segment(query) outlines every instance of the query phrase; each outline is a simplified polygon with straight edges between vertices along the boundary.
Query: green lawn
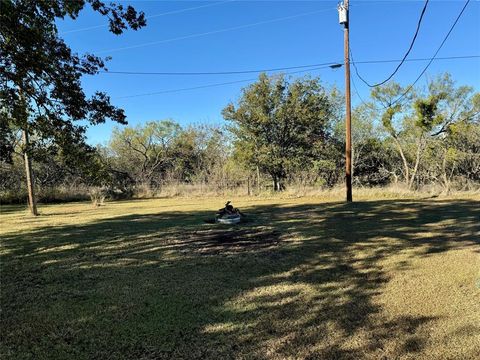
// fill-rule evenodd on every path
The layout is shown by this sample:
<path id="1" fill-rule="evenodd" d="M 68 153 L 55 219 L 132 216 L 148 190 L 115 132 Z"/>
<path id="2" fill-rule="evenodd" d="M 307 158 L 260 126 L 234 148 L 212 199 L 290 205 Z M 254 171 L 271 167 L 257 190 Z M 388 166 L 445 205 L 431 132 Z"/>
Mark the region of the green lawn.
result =
<path id="1" fill-rule="evenodd" d="M 352 204 L 325 202 L 318 198 L 282 199 L 233 199 L 235 204 L 248 214 L 248 222 L 240 226 L 228 227 L 204 223 L 224 203 L 224 199 L 162 199 L 109 203 L 99 208 L 83 203 L 42 206 L 39 218 L 31 218 L 19 207 L 3 207 L 1 216 L 1 339 L 0 358 L 5 359 L 338 359 L 473 359 L 480 357 L 480 200 L 477 196 L 470 199 L 399 200 L 361 201 Z"/>

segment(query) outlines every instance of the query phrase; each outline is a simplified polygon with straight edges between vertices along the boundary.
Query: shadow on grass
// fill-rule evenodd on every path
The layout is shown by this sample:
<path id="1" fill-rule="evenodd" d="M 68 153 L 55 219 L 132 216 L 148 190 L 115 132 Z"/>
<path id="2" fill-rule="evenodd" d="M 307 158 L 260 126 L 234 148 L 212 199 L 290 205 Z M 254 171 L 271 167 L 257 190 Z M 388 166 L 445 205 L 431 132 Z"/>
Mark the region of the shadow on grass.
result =
<path id="1" fill-rule="evenodd" d="M 14 358 L 189 358 L 333 358 L 394 357 L 421 352 L 429 334 L 419 329 L 436 319 L 428 316 L 405 316 L 386 318 L 375 299 L 392 276 L 382 266 L 382 260 L 406 252 L 417 258 L 456 249 L 479 246 L 479 204 L 472 201 L 376 201 L 349 204 L 329 203 L 316 205 L 256 206 L 246 210 L 252 220 L 242 226 L 222 226 L 203 223 L 211 212 L 168 212 L 146 215 L 128 215 L 76 226 L 38 228 L 27 233 L 4 236 L 1 260 L 2 280 L 2 356 Z M 399 263 L 398 272 L 410 267 L 408 258 Z"/>
<path id="2" fill-rule="evenodd" d="M 28 206 L 27 205 L 17 204 L 0 204 L 0 215 L 10 214 L 12 213 L 24 211 L 26 212 L 28 210 Z"/>

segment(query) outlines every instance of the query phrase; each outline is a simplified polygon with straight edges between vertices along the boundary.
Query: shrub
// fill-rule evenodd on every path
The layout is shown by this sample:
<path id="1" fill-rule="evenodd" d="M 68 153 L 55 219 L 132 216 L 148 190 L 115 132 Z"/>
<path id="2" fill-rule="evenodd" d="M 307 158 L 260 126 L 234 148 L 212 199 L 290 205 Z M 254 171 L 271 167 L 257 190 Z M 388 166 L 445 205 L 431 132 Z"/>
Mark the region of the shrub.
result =
<path id="1" fill-rule="evenodd" d="M 91 187 L 89 191 L 90 198 L 93 206 L 96 207 L 103 205 L 107 195 L 105 189 L 97 187 Z"/>

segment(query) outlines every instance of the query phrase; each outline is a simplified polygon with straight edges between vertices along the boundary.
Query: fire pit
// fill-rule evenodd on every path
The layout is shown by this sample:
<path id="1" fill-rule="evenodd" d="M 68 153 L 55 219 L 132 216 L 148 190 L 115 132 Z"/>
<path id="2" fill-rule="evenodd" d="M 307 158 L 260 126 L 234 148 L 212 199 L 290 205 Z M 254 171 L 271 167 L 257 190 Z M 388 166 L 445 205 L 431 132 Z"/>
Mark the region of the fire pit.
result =
<path id="1" fill-rule="evenodd" d="M 223 224 L 228 224 L 230 225 L 239 223 L 245 215 L 237 208 L 235 208 L 231 205 L 231 201 L 227 201 L 224 208 L 218 210 L 215 217 L 215 222 Z"/>

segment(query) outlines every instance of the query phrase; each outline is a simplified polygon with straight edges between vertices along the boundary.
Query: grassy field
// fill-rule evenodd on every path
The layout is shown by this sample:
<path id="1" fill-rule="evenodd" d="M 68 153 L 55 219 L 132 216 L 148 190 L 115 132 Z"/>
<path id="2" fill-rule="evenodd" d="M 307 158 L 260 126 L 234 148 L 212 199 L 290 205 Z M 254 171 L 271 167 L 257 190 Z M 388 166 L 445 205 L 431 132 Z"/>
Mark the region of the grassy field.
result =
<path id="1" fill-rule="evenodd" d="M 96 209 L 87 203 L 42 206 L 39 218 L 31 218 L 19 207 L 3 207 L 1 217 L 1 359 L 337 359 L 475 359 L 480 357 L 480 199 L 478 195 L 463 199 L 387 199 L 346 204 L 332 199 L 310 198 L 288 199 L 231 199 L 248 214 L 248 221 L 240 226 L 229 227 L 204 223 L 223 203 L 224 199 L 160 199 L 110 203 Z"/>

